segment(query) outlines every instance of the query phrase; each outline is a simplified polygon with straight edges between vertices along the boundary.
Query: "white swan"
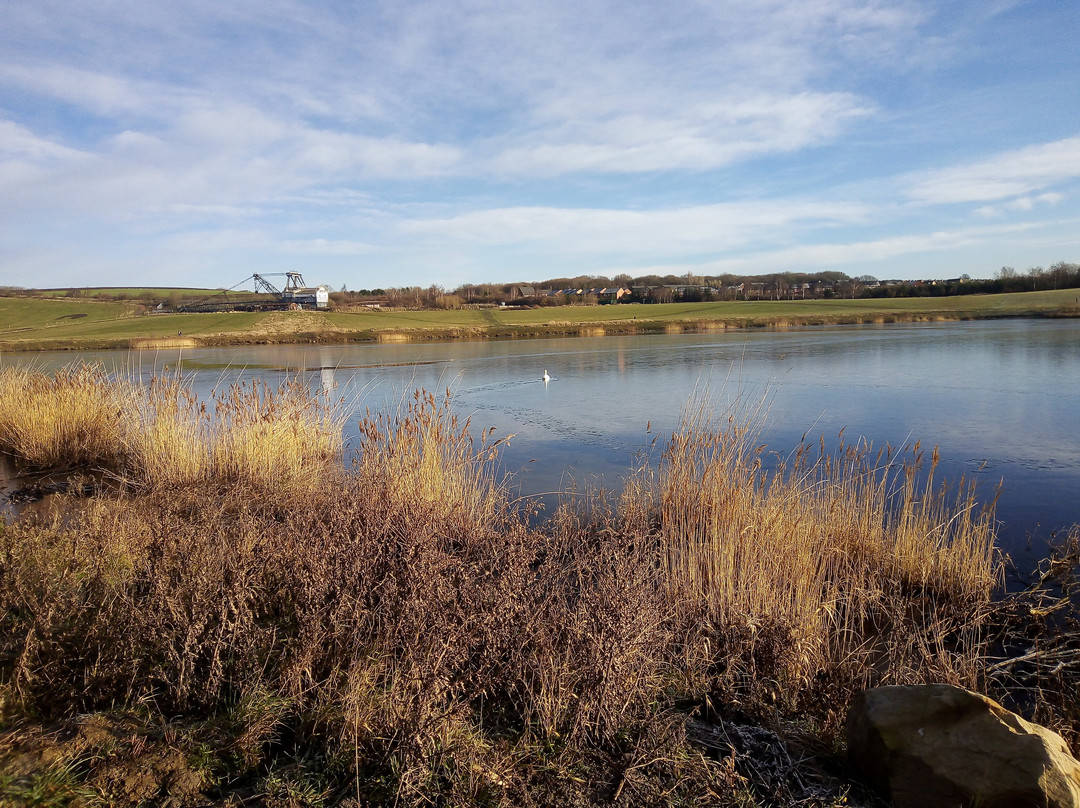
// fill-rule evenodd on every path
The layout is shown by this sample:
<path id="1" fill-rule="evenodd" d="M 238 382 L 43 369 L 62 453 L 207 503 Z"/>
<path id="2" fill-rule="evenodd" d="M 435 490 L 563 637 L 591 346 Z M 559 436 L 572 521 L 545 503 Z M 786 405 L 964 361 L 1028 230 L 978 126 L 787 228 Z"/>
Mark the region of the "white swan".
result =
<path id="1" fill-rule="evenodd" d="M 543 374 L 542 379 L 545 383 L 549 381 L 551 377 L 548 374 L 548 373 L 547 369 L 545 369 Z"/>

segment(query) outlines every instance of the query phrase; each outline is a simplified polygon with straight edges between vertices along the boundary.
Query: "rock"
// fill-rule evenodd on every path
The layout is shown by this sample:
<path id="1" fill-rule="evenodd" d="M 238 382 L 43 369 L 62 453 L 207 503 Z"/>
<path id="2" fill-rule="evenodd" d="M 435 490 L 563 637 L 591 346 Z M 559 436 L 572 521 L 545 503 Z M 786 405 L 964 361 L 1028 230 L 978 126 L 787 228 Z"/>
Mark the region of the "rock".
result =
<path id="1" fill-rule="evenodd" d="M 869 783 L 900 808 L 954 808 L 958 806 L 979 806 L 983 808 L 1061 808 L 1080 805 L 1080 763 L 1071 754 L 1063 738 L 1049 729 L 1026 721 L 990 699 L 976 693 L 948 685 L 878 687 L 862 692 L 854 699 L 846 719 L 850 758 Z"/>

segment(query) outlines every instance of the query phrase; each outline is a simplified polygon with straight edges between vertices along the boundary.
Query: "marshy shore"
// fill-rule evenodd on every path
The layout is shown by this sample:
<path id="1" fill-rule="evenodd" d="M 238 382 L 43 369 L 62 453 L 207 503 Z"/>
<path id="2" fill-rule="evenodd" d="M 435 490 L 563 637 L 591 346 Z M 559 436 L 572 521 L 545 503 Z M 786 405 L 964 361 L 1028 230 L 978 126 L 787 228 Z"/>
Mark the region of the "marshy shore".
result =
<path id="1" fill-rule="evenodd" d="M 95 481 L 0 527 L 0 792 L 39 805 L 135 804 L 169 798 L 172 805 L 601 805 L 850 804 L 867 798 L 845 769 L 842 726 L 848 701 L 863 687 L 945 681 L 985 692 L 1077 741 L 1076 652 L 1052 621 L 1068 608 L 1075 532 L 1024 592 L 1003 598 L 993 507 L 980 507 L 970 484 L 936 478 L 936 453 L 916 445 L 877 453 L 861 445 L 801 447 L 781 461 L 766 463 L 755 413 L 691 405 L 657 462 L 637 468 L 620 496 L 576 496 L 542 520 L 497 475 L 500 440 L 455 417 L 445 399 L 420 390 L 394 411 L 370 413 L 360 422 L 360 442 L 343 461 L 342 413 L 298 384 L 233 386 L 200 401 L 177 375 L 145 385 L 75 365 L 52 376 L 21 367 L 0 370 L 0 448 L 26 469 L 72 468 Z M 768 772 L 760 752 L 733 742 L 727 752 L 700 744 L 701 725 L 752 727 L 791 764 Z M 1054 659 L 1017 661 L 1034 633 Z"/>

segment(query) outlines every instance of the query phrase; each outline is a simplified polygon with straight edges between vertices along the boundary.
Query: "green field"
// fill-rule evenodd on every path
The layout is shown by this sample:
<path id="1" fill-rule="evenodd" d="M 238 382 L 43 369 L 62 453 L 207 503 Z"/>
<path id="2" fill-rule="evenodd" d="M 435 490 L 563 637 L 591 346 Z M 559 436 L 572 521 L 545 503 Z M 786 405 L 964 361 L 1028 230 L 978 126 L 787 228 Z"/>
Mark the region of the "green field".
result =
<path id="1" fill-rule="evenodd" d="M 188 346 L 250 343 L 392 341 L 606 334 L 745 327 L 790 327 L 803 325 L 967 319 L 1026 316 L 1080 316 L 1080 292 L 1074 289 L 1013 294 L 926 298 L 647 304 L 620 304 L 600 306 L 567 306 L 529 309 L 493 308 L 440 311 L 373 310 L 157 314 L 137 302 L 113 302 L 81 299 L 22 297 L 0 298 L 0 351 L 165 347 L 143 344 L 157 340 L 182 340 Z"/>
<path id="2" fill-rule="evenodd" d="M 221 292 L 220 290 L 212 289 L 173 287 L 79 287 L 33 290 L 33 296 L 52 298 L 74 298 L 96 296 L 136 298 L 142 300 L 160 300 L 174 294 L 184 299 L 198 299 Z"/>

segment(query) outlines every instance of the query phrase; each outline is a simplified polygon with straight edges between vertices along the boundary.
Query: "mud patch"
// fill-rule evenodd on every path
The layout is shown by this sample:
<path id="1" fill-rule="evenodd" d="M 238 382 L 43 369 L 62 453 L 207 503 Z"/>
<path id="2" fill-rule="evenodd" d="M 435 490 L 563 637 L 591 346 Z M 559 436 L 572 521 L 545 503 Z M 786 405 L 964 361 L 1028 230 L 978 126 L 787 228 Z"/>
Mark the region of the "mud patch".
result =
<path id="1" fill-rule="evenodd" d="M 210 784 L 204 774 L 191 766 L 187 754 L 169 742 L 169 734 L 128 715 L 92 714 L 53 724 L 22 727 L 0 733 L 0 780 L 9 796 L 20 802 L 0 804 L 21 804 L 38 796 L 45 782 L 59 805 L 80 797 L 116 805 L 150 804 L 172 808 L 186 808 L 207 803 L 204 792 Z"/>

